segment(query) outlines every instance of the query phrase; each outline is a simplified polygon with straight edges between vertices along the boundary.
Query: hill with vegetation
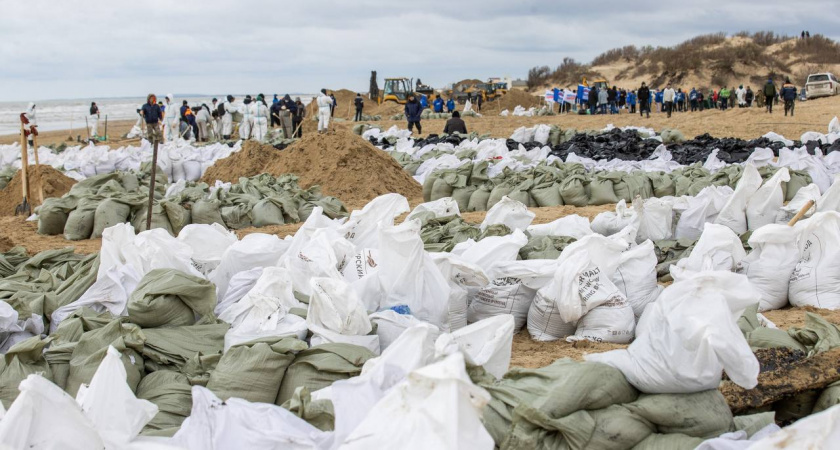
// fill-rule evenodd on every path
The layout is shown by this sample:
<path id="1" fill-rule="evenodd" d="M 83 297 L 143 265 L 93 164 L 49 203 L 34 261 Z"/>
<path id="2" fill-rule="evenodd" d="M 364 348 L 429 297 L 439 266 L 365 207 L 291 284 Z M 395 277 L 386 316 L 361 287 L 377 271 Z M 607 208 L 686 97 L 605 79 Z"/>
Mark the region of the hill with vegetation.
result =
<path id="1" fill-rule="evenodd" d="M 817 34 L 805 39 L 780 35 L 770 32 L 742 32 L 732 36 L 722 33 L 701 35 L 671 47 L 637 47 L 632 45 L 609 50 L 597 56 L 588 65 L 567 57 L 554 69 L 548 66 L 534 67 L 529 70 L 528 87 L 535 91 L 549 86 L 574 87 L 584 78 L 604 77 L 612 84 L 624 87 L 636 87 L 643 81 L 657 88 L 669 83 L 675 86 L 706 88 L 744 84 L 761 85 L 769 76 L 780 83 L 786 76 L 799 85 L 804 85 L 808 74 L 827 71 L 837 73 L 840 66 L 840 44 L 822 35 Z"/>

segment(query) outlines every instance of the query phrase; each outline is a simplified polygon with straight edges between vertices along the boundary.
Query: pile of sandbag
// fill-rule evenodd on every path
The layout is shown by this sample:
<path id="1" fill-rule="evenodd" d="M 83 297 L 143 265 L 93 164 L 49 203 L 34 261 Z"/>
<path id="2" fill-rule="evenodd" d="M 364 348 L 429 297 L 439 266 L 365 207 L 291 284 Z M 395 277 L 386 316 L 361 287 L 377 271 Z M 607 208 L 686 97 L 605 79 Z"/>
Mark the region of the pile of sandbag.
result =
<path id="1" fill-rule="evenodd" d="M 259 227 L 299 222 L 306 219 L 315 207 L 320 207 L 333 218 L 347 215 L 344 206 L 337 198 L 322 195 L 317 185 L 305 190 L 299 187 L 296 176 L 289 174 L 274 176 L 266 174 L 240 179 L 239 184 L 219 183 L 212 187 L 204 183 L 180 181 L 167 187 L 167 179 L 163 173 L 157 171 L 155 188 L 157 200 L 152 209 L 152 228 L 162 228 L 175 236 L 188 224 L 219 224 L 231 229 L 239 229 L 251 226 Z M 103 230 L 113 225 L 129 222 L 138 230 L 145 230 L 148 213 L 148 186 L 150 179 L 148 172 L 114 172 L 88 178 L 78 183 L 63 197 L 47 199 L 36 211 L 38 215 L 38 233 L 46 235 L 64 235 L 69 241 L 101 237 Z"/>

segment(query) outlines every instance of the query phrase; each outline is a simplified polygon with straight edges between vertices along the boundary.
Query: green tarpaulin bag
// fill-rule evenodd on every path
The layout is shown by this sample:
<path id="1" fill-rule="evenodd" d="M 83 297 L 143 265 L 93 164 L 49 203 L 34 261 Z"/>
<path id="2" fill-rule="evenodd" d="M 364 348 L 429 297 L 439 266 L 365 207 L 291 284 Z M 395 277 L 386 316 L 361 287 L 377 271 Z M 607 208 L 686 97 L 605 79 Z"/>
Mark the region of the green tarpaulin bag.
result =
<path id="1" fill-rule="evenodd" d="M 175 366 L 168 368 L 176 370 L 180 368 L 198 352 L 204 355 L 217 354 L 222 354 L 224 345 L 224 337 L 230 326 L 224 322 L 219 324 L 199 325 L 142 329 L 145 340 L 142 354 L 146 361 L 147 371 L 151 368 L 159 369 L 168 366 Z"/>
<path id="2" fill-rule="evenodd" d="M 224 353 L 215 369 L 211 372 L 207 387 L 223 400 L 233 397 L 242 398 L 251 402 L 274 403 L 288 367 L 295 358 L 294 353 L 307 349 L 306 343 L 294 338 L 283 338 L 272 344 L 264 342 L 249 343 L 233 346 Z"/>
<path id="3" fill-rule="evenodd" d="M 107 352 L 108 347 L 112 346 L 121 353 L 121 358 L 127 373 L 127 383 L 134 392 L 144 373 L 144 362 L 140 353 L 143 345 L 143 336 L 138 326 L 128 323 L 123 323 L 123 319 L 118 319 L 101 328 L 84 333 L 76 346 L 70 359 L 68 376 L 65 390 L 72 396 L 75 396 L 80 386 L 90 382 Z"/>
<path id="4" fill-rule="evenodd" d="M 641 395 L 636 401 L 622 406 L 635 414 L 656 425 L 657 431 L 664 434 L 682 434 L 694 437 L 707 438 L 713 438 L 727 432 L 734 431 L 735 427 L 732 414 L 725 399 L 719 390 L 715 389 L 689 394 L 669 394 Z"/>
<path id="5" fill-rule="evenodd" d="M 319 345 L 299 353 L 287 370 L 274 403 L 280 405 L 293 398 L 296 388 L 305 387 L 313 392 L 328 386 L 338 380 L 347 379 L 360 374 L 362 366 L 367 360 L 375 356 L 371 351 L 363 347 L 349 344 L 340 344 L 335 343 Z"/>
<path id="6" fill-rule="evenodd" d="M 140 382 L 137 387 L 136 394 L 137 398 L 147 400 L 158 406 L 158 412 L 147 424 L 144 430 L 161 430 L 180 426 L 186 417 L 190 415 L 192 403 L 191 391 L 192 387 L 186 375 L 173 371 L 163 370 L 148 374 Z"/>
<path id="7" fill-rule="evenodd" d="M 156 269 L 145 275 L 129 298 L 127 309 L 130 321 L 144 328 L 151 328 L 165 326 L 170 327 L 195 324 L 197 320 L 216 320 L 213 313 L 216 303 L 216 294 L 215 287 L 210 281 L 171 269 Z"/>
<path id="8" fill-rule="evenodd" d="M 283 403 L 282 407 L 290 411 L 310 424 L 323 431 L 333 431 L 335 426 L 335 416 L 333 404 L 330 400 L 312 400 L 309 389 L 305 387 L 298 387 L 295 391 L 292 398 Z"/>
<path id="9" fill-rule="evenodd" d="M 50 338 L 42 340 L 38 335 L 13 345 L 0 361 L 0 400 L 7 410 L 19 394 L 18 385 L 29 375 L 38 373 L 52 382 L 53 376 L 49 366 L 42 353 L 45 346 L 50 342 Z"/>
<path id="10" fill-rule="evenodd" d="M 565 205 L 570 205 L 580 207 L 587 206 L 589 203 L 589 199 L 584 184 L 586 181 L 586 177 L 579 175 L 573 175 L 566 178 L 560 185 L 560 194 Z"/>

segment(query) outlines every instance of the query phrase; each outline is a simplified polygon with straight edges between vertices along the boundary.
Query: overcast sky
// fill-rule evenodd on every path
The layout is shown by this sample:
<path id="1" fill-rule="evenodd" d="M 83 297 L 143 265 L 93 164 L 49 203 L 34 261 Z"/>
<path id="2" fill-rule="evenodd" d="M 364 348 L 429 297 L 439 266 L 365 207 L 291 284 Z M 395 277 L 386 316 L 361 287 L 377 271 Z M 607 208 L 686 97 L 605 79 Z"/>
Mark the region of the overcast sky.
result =
<path id="1" fill-rule="evenodd" d="M 380 87 L 384 76 L 420 77 L 424 82 L 439 87 L 460 79 L 510 75 L 525 78 L 530 67 L 544 64 L 554 67 L 566 56 L 586 62 L 605 50 L 626 45 L 672 45 L 701 33 L 766 30 L 797 35 L 802 29 L 840 39 L 840 12 L 836 0 L 790 1 L 769 0 L 678 2 L 665 6 L 661 0 L 574 2 L 513 0 L 352 1 L 184 0 L 0 0 L 0 101 L 125 96 L 143 96 L 148 93 L 312 93 L 323 87 L 368 90 L 370 70 L 378 70 Z"/>

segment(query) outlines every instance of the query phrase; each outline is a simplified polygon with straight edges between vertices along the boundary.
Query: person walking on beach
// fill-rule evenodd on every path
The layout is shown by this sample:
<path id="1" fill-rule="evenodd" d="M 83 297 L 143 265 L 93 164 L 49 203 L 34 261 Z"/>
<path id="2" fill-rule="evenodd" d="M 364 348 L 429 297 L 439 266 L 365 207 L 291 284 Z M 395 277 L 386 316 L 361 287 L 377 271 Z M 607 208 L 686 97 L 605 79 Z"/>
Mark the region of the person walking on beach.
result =
<path id="1" fill-rule="evenodd" d="M 789 78 L 787 78 L 781 89 L 780 94 L 784 102 L 784 106 L 785 116 L 790 112 L 791 117 L 795 116 L 794 115 L 795 102 L 797 94 L 797 90 L 795 86 L 791 83 Z"/>
<path id="2" fill-rule="evenodd" d="M 729 104 L 729 100 L 731 93 L 729 89 L 728 90 L 725 86 L 720 89 L 719 95 L 721 108 L 721 111 L 725 111 L 728 107 Z"/>
<path id="3" fill-rule="evenodd" d="M 648 119 L 650 116 L 650 100 L 651 95 L 650 90 L 643 81 L 638 91 L 637 95 L 639 103 L 639 108 L 640 116 L 642 116 L 646 113 Z"/>
<path id="4" fill-rule="evenodd" d="M 674 104 L 676 93 L 669 83 L 666 88 L 663 92 L 663 100 L 666 113 L 668 118 L 670 118 L 672 114 L 674 108 Z"/>
<path id="5" fill-rule="evenodd" d="M 745 94 L 745 97 L 746 107 L 749 108 L 753 105 L 752 104 L 754 98 L 754 94 L 750 86 L 747 86 Z"/>
<path id="6" fill-rule="evenodd" d="M 422 107 L 414 95 L 410 95 L 404 109 L 404 113 L 408 123 L 408 130 L 412 131 L 413 127 L 416 126 L 418 134 L 422 133 L 421 120 L 422 111 L 423 111 Z"/>
<path id="7" fill-rule="evenodd" d="M 90 136 L 94 139 L 97 135 L 98 127 L 98 123 L 100 116 L 99 109 L 95 102 L 92 102 L 89 111 L 89 116 Z"/>
<path id="8" fill-rule="evenodd" d="M 330 117 L 334 117 L 334 112 L 337 106 L 337 100 L 334 94 L 335 93 L 331 91 L 330 96 L 332 102 L 331 104 Z"/>
<path id="9" fill-rule="evenodd" d="M 321 95 L 317 96 L 316 102 L 318 109 L 318 133 L 325 132 L 328 130 L 330 118 L 331 118 L 334 105 L 332 97 L 327 95 L 326 89 L 321 89 Z"/>
<path id="10" fill-rule="evenodd" d="M 777 90 L 771 78 L 769 78 L 763 88 L 763 92 L 765 100 L 767 113 L 772 114 L 773 103 L 776 98 L 777 94 Z"/>
<path id="11" fill-rule="evenodd" d="M 154 94 L 149 94 L 147 97 L 147 101 L 142 107 L 140 112 L 146 124 L 146 139 L 150 141 L 153 144 L 162 141 L 161 125 L 162 125 L 164 115 L 160 107 Z"/>
<path id="12" fill-rule="evenodd" d="M 294 103 L 296 108 L 293 114 L 293 127 L 296 131 L 294 137 L 302 138 L 302 123 L 306 116 L 306 108 L 299 97 L 296 97 Z"/>
<path id="13" fill-rule="evenodd" d="M 354 121 L 362 121 L 362 114 L 364 106 L 364 101 L 360 93 L 357 93 L 355 99 L 354 98 L 355 114 Z"/>

